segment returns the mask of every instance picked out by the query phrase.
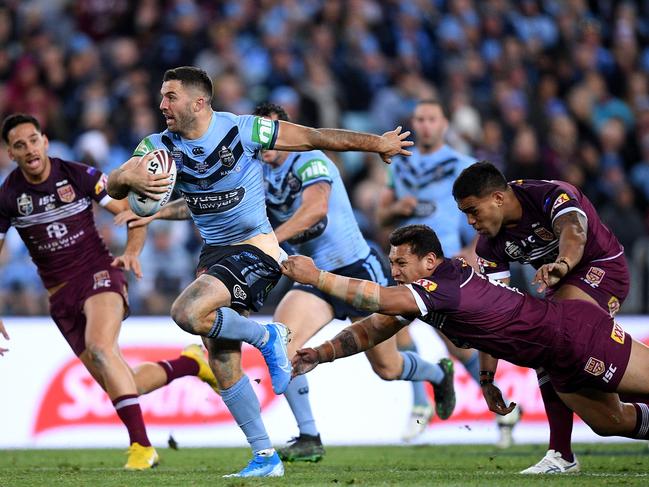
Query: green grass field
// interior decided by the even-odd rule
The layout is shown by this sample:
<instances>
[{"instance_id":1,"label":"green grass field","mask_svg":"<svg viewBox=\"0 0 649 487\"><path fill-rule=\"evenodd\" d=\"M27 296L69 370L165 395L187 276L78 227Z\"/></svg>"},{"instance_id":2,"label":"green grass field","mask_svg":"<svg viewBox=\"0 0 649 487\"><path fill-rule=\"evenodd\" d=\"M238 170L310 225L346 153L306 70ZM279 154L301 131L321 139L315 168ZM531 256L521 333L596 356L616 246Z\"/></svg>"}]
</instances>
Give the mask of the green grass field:
<instances>
[{"instance_id":1,"label":"green grass field","mask_svg":"<svg viewBox=\"0 0 649 487\"><path fill-rule=\"evenodd\" d=\"M649 485L649 450L645 442L625 444L577 445L576 451L581 461L583 473L569 476L550 476L530 478L515 473L540 459L544 452L541 445L517 446L504 452L485 446L335 447L329 447L325 459L317 464L287 464L285 478L248 480L240 479L222 479L221 475L235 471L247 462L249 453L244 449L160 449L161 465L152 471L140 472L125 472L119 467L125 462L125 454L119 450L0 450L0 486L152 486L206 486L215 484L233 486L262 485L405 485L486 486L563 485L578 486L609 485L614 486Z\"/></svg>"}]
</instances>

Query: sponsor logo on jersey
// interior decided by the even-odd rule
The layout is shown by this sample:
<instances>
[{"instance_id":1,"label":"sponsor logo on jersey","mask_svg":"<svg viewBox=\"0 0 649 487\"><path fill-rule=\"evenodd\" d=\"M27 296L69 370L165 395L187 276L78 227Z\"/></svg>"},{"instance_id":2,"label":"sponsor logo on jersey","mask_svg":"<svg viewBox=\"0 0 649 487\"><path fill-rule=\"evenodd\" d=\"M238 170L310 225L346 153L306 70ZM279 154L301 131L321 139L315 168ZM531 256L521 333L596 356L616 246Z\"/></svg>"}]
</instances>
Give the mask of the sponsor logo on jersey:
<instances>
[{"instance_id":1,"label":"sponsor logo on jersey","mask_svg":"<svg viewBox=\"0 0 649 487\"><path fill-rule=\"evenodd\" d=\"M609 299L608 304L608 308L610 316L613 317L619 312L620 306L620 302L618 298L614 296L613 296Z\"/></svg>"},{"instance_id":2,"label":"sponsor logo on jersey","mask_svg":"<svg viewBox=\"0 0 649 487\"><path fill-rule=\"evenodd\" d=\"M505 246L505 252L514 260L521 259L523 256L523 252L521 248L514 242L510 241L506 241Z\"/></svg>"},{"instance_id":3,"label":"sponsor logo on jersey","mask_svg":"<svg viewBox=\"0 0 649 487\"><path fill-rule=\"evenodd\" d=\"M107 183L107 176L103 173L97 182L94 188L95 194L98 195L103 191L105 190Z\"/></svg>"},{"instance_id":4,"label":"sponsor logo on jersey","mask_svg":"<svg viewBox=\"0 0 649 487\"><path fill-rule=\"evenodd\" d=\"M214 213L221 213L236 207L243 200L245 193L245 188L240 187L230 191L205 193L183 193L184 197L191 212L196 215Z\"/></svg>"},{"instance_id":5,"label":"sponsor logo on jersey","mask_svg":"<svg viewBox=\"0 0 649 487\"><path fill-rule=\"evenodd\" d=\"M219 158L222 165L228 168L232 168L236 161L235 157L231 150L227 146L222 146L218 153Z\"/></svg>"},{"instance_id":6,"label":"sponsor logo on jersey","mask_svg":"<svg viewBox=\"0 0 649 487\"><path fill-rule=\"evenodd\" d=\"M302 183L300 179L295 176L291 171L287 176L287 184L289 188L292 192L299 192L302 187Z\"/></svg>"},{"instance_id":7,"label":"sponsor logo on jersey","mask_svg":"<svg viewBox=\"0 0 649 487\"><path fill-rule=\"evenodd\" d=\"M614 322L611 334L611 338L616 342L620 344L624 344L625 338L625 333L623 329L619 324Z\"/></svg>"},{"instance_id":8,"label":"sponsor logo on jersey","mask_svg":"<svg viewBox=\"0 0 649 487\"><path fill-rule=\"evenodd\" d=\"M265 149L269 149L273 138L275 127L274 122L268 119L260 117L255 117L254 119L252 131L252 140L261 145Z\"/></svg>"},{"instance_id":9,"label":"sponsor logo on jersey","mask_svg":"<svg viewBox=\"0 0 649 487\"><path fill-rule=\"evenodd\" d=\"M418 200L413 212L413 217L424 218L430 216L436 211L437 207L435 202L433 201Z\"/></svg>"},{"instance_id":10,"label":"sponsor logo on jersey","mask_svg":"<svg viewBox=\"0 0 649 487\"><path fill-rule=\"evenodd\" d=\"M73 187L69 184L57 188L57 192L59 197L62 202L66 203L70 203L74 201L76 195Z\"/></svg>"},{"instance_id":11,"label":"sponsor logo on jersey","mask_svg":"<svg viewBox=\"0 0 649 487\"><path fill-rule=\"evenodd\" d=\"M570 200L570 197L565 193L561 193L555 200L552 206L552 213L560 206Z\"/></svg>"},{"instance_id":12,"label":"sponsor logo on jersey","mask_svg":"<svg viewBox=\"0 0 649 487\"><path fill-rule=\"evenodd\" d=\"M590 374L596 376L602 375L605 369L605 365L603 361L592 357L589 358L584 368L585 371Z\"/></svg>"},{"instance_id":13,"label":"sponsor logo on jersey","mask_svg":"<svg viewBox=\"0 0 649 487\"><path fill-rule=\"evenodd\" d=\"M30 215L33 211L34 208L32 199L30 195L24 193L19 197L17 199L17 207L19 213L25 216Z\"/></svg>"},{"instance_id":14,"label":"sponsor logo on jersey","mask_svg":"<svg viewBox=\"0 0 649 487\"><path fill-rule=\"evenodd\" d=\"M93 275L94 284L93 285L93 289L97 290L96 289L104 287L110 287L111 283L110 275L107 270L103 270L98 272Z\"/></svg>"},{"instance_id":15,"label":"sponsor logo on jersey","mask_svg":"<svg viewBox=\"0 0 649 487\"><path fill-rule=\"evenodd\" d=\"M201 147L197 146L192 148L192 154L195 155L203 155L204 153L204 149Z\"/></svg>"},{"instance_id":16,"label":"sponsor logo on jersey","mask_svg":"<svg viewBox=\"0 0 649 487\"><path fill-rule=\"evenodd\" d=\"M417 284L422 287L428 292L433 292L437 289L438 285L434 282L427 279L420 279L414 282Z\"/></svg>"},{"instance_id":17,"label":"sponsor logo on jersey","mask_svg":"<svg viewBox=\"0 0 649 487\"><path fill-rule=\"evenodd\" d=\"M555 240L555 235L549 230L543 227L539 227L534 229L534 233L540 238L545 241L549 242Z\"/></svg>"},{"instance_id":18,"label":"sponsor logo on jersey","mask_svg":"<svg viewBox=\"0 0 649 487\"><path fill-rule=\"evenodd\" d=\"M325 161L318 159L314 159L309 161L298 169L298 177L304 182L308 182L308 181L322 177L329 177L330 175L329 169Z\"/></svg>"},{"instance_id":19,"label":"sponsor logo on jersey","mask_svg":"<svg viewBox=\"0 0 649 487\"><path fill-rule=\"evenodd\" d=\"M31 425L33 434L37 435L54 430L64 433L68 428L72 431L80 427L113 427L121 433L124 429L107 395L76 357L71 358L51 371L49 379L43 382L43 390L35 407L35 419ZM234 425L231 414L219 396L215 395L210 387L199 381L174 381L166 386L139 398L145 423L150 427L173 428L179 425L204 427L208 425ZM242 352L242 366L248 376L261 379L254 387L264 412L281 398L273 393L270 379L262 356L252 347L244 345ZM130 363L155 362L178 356L181 347L148 345L120 347L123 357Z\"/></svg>"},{"instance_id":20,"label":"sponsor logo on jersey","mask_svg":"<svg viewBox=\"0 0 649 487\"><path fill-rule=\"evenodd\" d=\"M609 383L612 378L617 370L617 366L616 368L613 364L610 364L607 371L602 380L606 383Z\"/></svg>"},{"instance_id":21,"label":"sponsor logo on jersey","mask_svg":"<svg viewBox=\"0 0 649 487\"><path fill-rule=\"evenodd\" d=\"M62 238L68 234L67 226L63 223L57 222L49 224L46 228L47 233L49 238L54 238L58 239Z\"/></svg>"},{"instance_id":22,"label":"sponsor logo on jersey","mask_svg":"<svg viewBox=\"0 0 649 487\"><path fill-rule=\"evenodd\" d=\"M477 263L481 273L485 273L489 272L489 269L492 269L497 267L497 263L490 261L480 257L477 258Z\"/></svg>"},{"instance_id":23,"label":"sponsor logo on jersey","mask_svg":"<svg viewBox=\"0 0 649 487\"><path fill-rule=\"evenodd\" d=\"M233 288L233 294L235 298L240 300L244 300L247 298L247 294L238 283Z\"/></svg>"},{"instance_id":24,"label":"sponsor logo on jersey","mask_svg":"<svg viewBox=\"0 0 649 487\"><path fill-rule=\"evenodd\" d=\"M183 152L179 149L174 147L171 152L173 161L176 164L177 172L181 172L183 167Z\"/></svg>"},{"instance_id":25,"label":"sponsor logo on jersey","mask_svg":"<svg viewBox=\"0 0 649 487\"><path fill-rule=\"evenodd\" d=\"M600 284L603 279L605 275L605 271L603 269L596 267L590 267L586 275L582 280L595 289Z\"/></svg>"}]
</instances>

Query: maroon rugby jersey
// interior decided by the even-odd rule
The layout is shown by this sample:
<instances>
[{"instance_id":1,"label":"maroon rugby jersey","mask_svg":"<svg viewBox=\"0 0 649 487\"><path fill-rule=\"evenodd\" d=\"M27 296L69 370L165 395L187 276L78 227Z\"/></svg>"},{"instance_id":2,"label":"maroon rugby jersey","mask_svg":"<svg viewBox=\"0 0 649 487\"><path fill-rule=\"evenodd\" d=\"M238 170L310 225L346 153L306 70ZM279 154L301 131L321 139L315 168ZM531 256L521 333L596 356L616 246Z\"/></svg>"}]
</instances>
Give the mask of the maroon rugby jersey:
<instances>
[{"instance_id":1,"label":"maroon rugby jersey","mask_svg":"<svg viewBox=\"0 0 649 487\"><path fill-rule=\"evenodd\" d=\"M559 216L571 211L578 211L587 218L588 225L587 240L581 262L588 263L611 259L622 254L624 249L614 235L601 221L591 202L576 187L561 181L531 180L520 180L508 183L522 206L522 218L514 227L503 227L495 237L479 236L476 251L481 272L493 279L509 278L509 262L516 261L538 268L547 263L554 262L558 256L559 242L553 231L553 222Z\"/></svg>"},{"instance_id":2,"label":"maroon rugby jersey","mask_svg":"<svg viewBox=\"0 0 649 487\"><path fill-rule=\"evenodd\" d=\"M551 359L555 338L562 328L561 320L562 308L560 304L537 299L499 283L490 281L460 259L445 259L435 270L431 276L408 285L420 309L419 319L438 329L460 348L475 348L521 366L537 368Z\"/></svg>"},{"instance_id":3,"label":"maroon rugby jersey","mask_svg":"<svg viewBox=\"0 0 649 487\"><path fill-rule=\"evenodd\" d=\"M28 249L44 284L48 288L70 279L73 275L86 269L91 265L111 262L112 257L97 231L93 217L92 200L105 205L110 199L105 188L107 178L101 171L80 163L65 161L51 157L51 172L47 180L39 184L30 184L19 169L13 170L0 187L0 239L4 237L10 226L15 227Z\"/></svg>"}]
</instances>

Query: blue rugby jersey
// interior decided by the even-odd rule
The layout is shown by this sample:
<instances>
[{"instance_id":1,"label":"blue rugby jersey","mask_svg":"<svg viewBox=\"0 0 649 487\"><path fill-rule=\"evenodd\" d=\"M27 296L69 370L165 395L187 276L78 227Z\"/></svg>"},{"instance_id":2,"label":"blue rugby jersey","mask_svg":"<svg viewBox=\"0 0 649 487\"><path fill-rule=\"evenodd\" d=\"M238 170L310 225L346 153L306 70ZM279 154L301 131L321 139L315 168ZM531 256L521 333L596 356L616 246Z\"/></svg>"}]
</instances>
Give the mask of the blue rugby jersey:
<instances>
[{"instance_id":1,"label":"blue rugby jersey","mask_svg":"<svg viewBox=\"0 0 649 487\"><path fill-rule=\"evenodd\" d=\"M215 245L231 245L248 239L262 233L270 233L272 228L266 214L263 180L262 163L258 156L261 149L273 148L278 132L278 122L251 115L238 116L225 112L214 112L207 132L197 139L189 140L167 130L145 137L133 152L137 157L156 149L166 149L172 154L178 173L175 189L181 193L186 201L194 221L205 243Z\"/></svg>"},{"instance_id":2,"label":"blue rugby jersey","mask_svg":"<svg viewBox=\"0 0 649 487\"><path fill-rule=\"evenodd\" d=\"M320 150L299 153L291 153L281 166L275 168L265 163L263 170L264 175L267 207L273 226L278 226L293 216L302 203L302 193L308 186L322 181L331 185L327 215L323 219L301 234L287 241L297 253L312 257L319 268L326 270L333 270L350 264L367 256L370 250L359 229L345 188L336 165Z\"/></svg>"},{"instance_id":3,"label":"blue rugby jersey","mask_svg":"<svg viewBox=\"0 0 649 487\"><path fill-rule=\"evenodd\" d=\"M389 186L395 193L397 200L408 196L414 196L418 203L413 215L398 222L399 227L410 224L426 224L437 233L445 255L450 256L456 255L461 249L460 235L466 220L458 208L452 194L453 183L463 169L473 164L476 160L458 152L446 144L436 151L422 155L416 147L412 149L412 156L408 157L398 156L393 158L392 164L388 166L389 176Z\"/></svg>"}]
</instances>

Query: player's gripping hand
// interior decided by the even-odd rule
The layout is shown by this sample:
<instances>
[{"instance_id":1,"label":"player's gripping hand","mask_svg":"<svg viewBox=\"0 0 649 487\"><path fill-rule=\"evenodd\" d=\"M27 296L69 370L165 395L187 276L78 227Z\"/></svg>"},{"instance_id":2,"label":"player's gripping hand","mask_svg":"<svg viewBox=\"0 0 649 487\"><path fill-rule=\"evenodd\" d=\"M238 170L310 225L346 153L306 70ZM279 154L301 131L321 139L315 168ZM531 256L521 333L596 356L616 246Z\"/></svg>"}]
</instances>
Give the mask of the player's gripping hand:
<instances>
[{"instance_id":1,"label":"player's gripping hand","mask_svg":"<svg viewBox=\"0 0 649 487\"><path fill-rule=\"evenodd\" d=\"M564 262L552 262L554 263L545 264L538 269L532 281L532 285L537 285L537 291L542 292L555 285L568 273L568 268Z\"/></svg>"},{"instance_id":2,"label":"player's gripping hand","mask_svg":"<svg viewBox=\"0 0 649 487\"><path fill-rule=\"evenodd\" d=\"M155 219L157 214L147 217L141 217L137 215L131 210L125 210L115 215L114 220L114 224L118 226L125 224L127 224L128 228L136 228L141 227L146 225Z\"/></svg>"},{"instance_id":3,"label":"player's gripping hand","mask_svg":"<svg viewBox=\"0 0 649 487\"><path fill-rule=\"evenodd\" d=\"M509 414L516 407L516 403L512 402L507 406L499 388L492 383L481 385L482 392L490 411L503 416Z\"/></svg>"},{"instance_id":4,"label":"player's gripping hand","mask_svg":"<svg viewBox=\"0 0 649 487\"><path fill-rule=\"evenodd\" d=\"M3 323L1 319L0 321L0 333L6 340L10 339L9 335L5 328ZM0 356L3 356L5 352L9 352L9 349L1 347L0 348Z\"/></svg>"},{"instance_id":5,"label":"player's gripping hand","mask_svg":"<svg viewBox=\"0 0 649 487\"><path fill-rule=\"evenodd\" d=\"M149 152L140 158L124 166L120 174L120 183L127 185L132 190L140 194L155 200L160 200L166 192L171 182L169 173L164 173L153 175L146 170L148 161L154 157L153 152Z\"/></svg>"},{"instance_id":6,"label":"player's gripping hand","mask_svg":"<svg viewBox=\"0 0 649 487\"><path fill-rule=\"evenodd\" d=\"M401 133L402 126L398 126L395 130L390 131L383 134L380 148L378 154L385 163L390 164L391 162L391 156L398 155L410 156L412 153L404 148L414 145L414 141L406 140L410 133L410 131L408 131Z\"/></svg>"},{"instance_id":7,"label":"player's gripping hand","mask_svg":"<svg viewBox=\"0 0 649 487\"><path fill-rule=\"evenodd\" d=\"M408 195L396 201L393 205L392 210L395 216L404 217L408 217L413 215L417 206L418 202L416 198L412 195Z\"/></svg>"},{"instance_id":8,"label":"player's gripping hand","mask_svg":"<svg viewBox=\"0 0 649 487\"><path fill-rule=\"evenodd\" d=\"M292 377L305 374L314 369L319 363L319 356L316 350L312 348L299 349L292 359Z\"/></svg>"},{"instance_id":9,"label":"player's gripping hand","mask_svg":"<svg viewBox=\"0 0 649 487\"><path fill-rule=\"evenodd\" d=\"M139 259L137 255L129 253L126 253L121 256L115 257L111 264L111 266L120 268L126 271L132 271L137 279L141 279L143 276Z\"/></svg>"},{"instance_id":10,"label":"player's gripping hand","mask_svg":"<svg viewBox=\"0 0 649 487\"><path fill-rule=\"evenodd\" d=\"M296 255L294 256L290 256L281 263L283 273L288 277L300 283L305 284L317 285L320 272L311 258L300 255Z\"/></svg>"}]
</instances>

